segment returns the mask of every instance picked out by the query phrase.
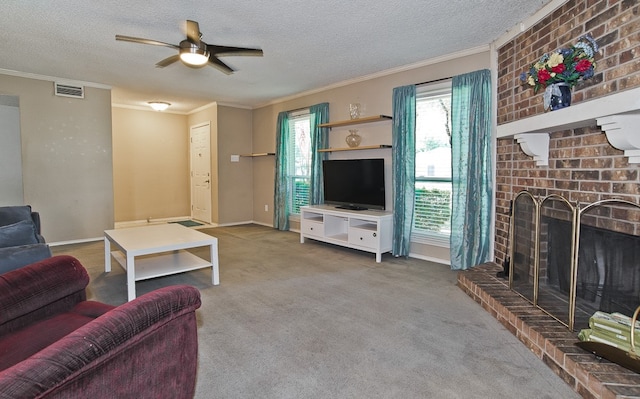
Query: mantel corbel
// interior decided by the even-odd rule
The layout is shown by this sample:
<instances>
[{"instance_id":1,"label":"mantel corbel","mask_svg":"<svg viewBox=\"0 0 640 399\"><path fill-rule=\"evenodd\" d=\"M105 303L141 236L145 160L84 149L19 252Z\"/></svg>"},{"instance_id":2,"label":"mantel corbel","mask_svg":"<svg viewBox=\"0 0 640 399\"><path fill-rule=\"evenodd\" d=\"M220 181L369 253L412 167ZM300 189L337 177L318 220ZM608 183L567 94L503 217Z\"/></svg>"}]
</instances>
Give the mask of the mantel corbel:
<instances>
[{"instance_id":1,"label":"mantel corbel","mask_svg":"<svg viewBox=\"0 0 640 399\"><path fill-rule=\"evenodd\" d=\"M596 119L597 123L605 133L610 144L617 149L624 151L624 155L628 158L629 163L637 164L640 163L640 134L636 133L640 124L640 114L636 113L629 113L627 114L619 114L602 117Z\"/></svg>"},{"instance_id":2,"label":"mantel corbel","mask_svg":"<svg viewBox=\"0 0 640 399\"><path fill-rule=\"evenodd\" d=\"M526 155L532 156L537 166L548 166L549 150L549 141L550 137L548 133L523 133L514 135L514 138L521 147L523 151Z\"/></svg>"}]
</instances>

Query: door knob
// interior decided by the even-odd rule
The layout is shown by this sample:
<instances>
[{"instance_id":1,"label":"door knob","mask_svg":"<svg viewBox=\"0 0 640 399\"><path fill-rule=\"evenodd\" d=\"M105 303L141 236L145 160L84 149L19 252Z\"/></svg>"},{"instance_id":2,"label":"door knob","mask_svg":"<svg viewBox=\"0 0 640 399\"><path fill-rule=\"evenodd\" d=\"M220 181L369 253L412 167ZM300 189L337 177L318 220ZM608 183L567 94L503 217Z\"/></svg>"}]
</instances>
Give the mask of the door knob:
<instances>
[{"instance_id":1,"label":"door knob","mask_svg":"<svg viewBox=\"0 0 640 399\"><path fill-rule=\"evenodd\" d=\"M208 180L204 181L204 183L209 183L210 181L211 180Z\"/></svg>"}]
</instances>

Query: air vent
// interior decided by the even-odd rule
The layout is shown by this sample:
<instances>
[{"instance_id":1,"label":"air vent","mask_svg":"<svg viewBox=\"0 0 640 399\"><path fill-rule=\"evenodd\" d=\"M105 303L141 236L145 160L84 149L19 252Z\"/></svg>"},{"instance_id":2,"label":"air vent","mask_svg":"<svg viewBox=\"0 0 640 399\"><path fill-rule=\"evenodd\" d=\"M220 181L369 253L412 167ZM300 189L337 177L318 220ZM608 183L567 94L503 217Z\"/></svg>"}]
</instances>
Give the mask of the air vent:
<instances>
[{"instance_id":1,"label":"air vent","mask_svg":"<svg viewBox=\"0 0 640 399\"><path fill-rule=\"evenodd\" d=\"M57 83L54 83L55 87L55 95L60 96L76 98L84 98L84 86L76 86Z\"/></svg>"}]
</instances>

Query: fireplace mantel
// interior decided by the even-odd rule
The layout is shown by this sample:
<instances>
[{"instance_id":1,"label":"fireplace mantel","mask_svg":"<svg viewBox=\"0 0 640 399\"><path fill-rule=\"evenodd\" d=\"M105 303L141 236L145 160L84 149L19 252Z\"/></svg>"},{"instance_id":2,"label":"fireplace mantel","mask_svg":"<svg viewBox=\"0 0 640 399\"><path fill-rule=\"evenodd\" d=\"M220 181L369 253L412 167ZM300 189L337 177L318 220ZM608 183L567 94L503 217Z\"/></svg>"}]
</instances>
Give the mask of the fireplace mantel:
<instances>
[{"instance_id":1,"label":"fireplace mantel","mask_svg":"<svg viewBox=\"0 0 640 399\"><path fill-rule=\"evenodd\" d=\"M576 104L569 107L504 124L497 126L497 138L516 138L520 144L530 142L527 136L531 135L530 139L536 142L535 148L540 149L539 153L532 154L530 147L524 152L528 155L533 156L539 166L546 165L548 158L548 134L553 132L597 125L601 126L612 146L625 151L630 163L640 163L640 142L637 138L638 134L636 130L640 123L640 87ZM627 123L617 122L629 119L639 123ZM547 140L547 145L539 142ZM612 124L612 120L617 123Z\"/></svg>"}]
</instances>

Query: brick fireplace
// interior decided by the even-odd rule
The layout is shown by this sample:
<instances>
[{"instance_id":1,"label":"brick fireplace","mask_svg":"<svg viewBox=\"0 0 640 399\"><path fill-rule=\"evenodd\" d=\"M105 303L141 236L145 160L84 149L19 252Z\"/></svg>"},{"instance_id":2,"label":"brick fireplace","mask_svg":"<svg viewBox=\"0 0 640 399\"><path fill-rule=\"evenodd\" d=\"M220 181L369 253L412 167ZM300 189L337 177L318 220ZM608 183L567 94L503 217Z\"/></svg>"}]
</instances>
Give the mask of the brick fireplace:
<instances>
[{"instance_id":1,"label":"brick fireplace","mask_svg":"<svg viewBox=\"0 0 640 399\"><path fill-rule=\"evenodd\" d=\"M499 126L531 117L538 117L545 114L542 104L542 93L534 93L532 89L521 85L518 76L544 53L572 44L581 35L591 33L601 47L595 58L597 65L596 76L580 83L573 90L572 107L596 99L602 99L617 93L640 87L640 6L638 1L600 0L573 0L566 3L527 30L498 48L497 117ZM497 263L504 261L507 248L509 202L517 192L527 189L540 196L557 194L574 201L590 203L615 196L634 202L640 202L639 168L637 164L630 164L622 151L613 147L600 127L594 121L593 125L550 132L548 167L538 167L533 159L524 153L512 136L497 139L496 182L496 237L495 250Z\"/></svg>"},{"instance_id":2,"label":"brick fireplace","mask_svg":"<svg viewBox=\"0 0 640 399\"><path fill-rule=\"evenodd\" d=\"M640 115L640 6L638 0L569 0L517 36L496 41L498 71L497 90L498 138L496 144L496 190L495 261L459 274L458 284L583 396L593 398L640 397L640 374L629 372L619 366L600 360L576 347L577 334L531 305L519 295L508 289L506 281L495 277L508 253L509 210L511 201L518 192L527 190L536 196L545 197L554 194L564 197L572 203L587 204L613 197L640 204L640 164L621 148L611 144L612 140L599 117L620 113ZM574 88L571 107L549 113L544 113L541 94L521 85L518 76L545 53L574 44L577 38L589 32L598 42L600 49L595 58L597 65L595 77L580 83ZM548 150L542 151L547 165L529 155L518 138L519 129L527 129L530 125L547 127L533 132L543 133ZM601 115L580 115L583 110L601 112Z\"/></svg>"},{"instance_id":3,"label":"brick fireplace","mask_svg":"<svg viewBox=\"0 0 640 399\"><path fill-rule=\"evenodd\" d=\"M510 270L510 288L552 316L573 331L589 328L589 318L597 311L609 313L617 312L631 316L640 304L640 230L640 204L614 199L609 199L589 204L573 204L564 198L555 194L549 197L537 198L527 191L516 194L512 204Z\"/></svg>"},{"instance_id":4,"label":"brick fireplace","mask_svg":"<svg viewBox=\"0 0 640 399\"><path fill-rule=\"evenodd\" d=\"M493 262L480 265L458 275L458 286L492 315L511 332L562 379L584 398L623 399L640 397L640 375L608 361L599 359L574 345L578 336L569 330L543 311L535 307L515 292L508 289L508 283L503 279L496 277L496 273L503 269Z\"/></svg>"}]
</instances>

